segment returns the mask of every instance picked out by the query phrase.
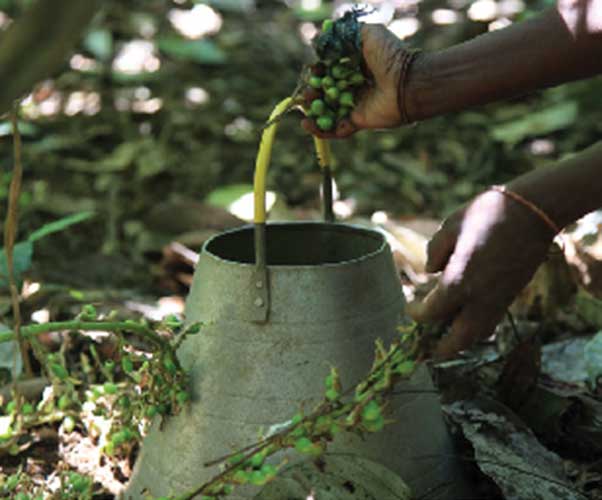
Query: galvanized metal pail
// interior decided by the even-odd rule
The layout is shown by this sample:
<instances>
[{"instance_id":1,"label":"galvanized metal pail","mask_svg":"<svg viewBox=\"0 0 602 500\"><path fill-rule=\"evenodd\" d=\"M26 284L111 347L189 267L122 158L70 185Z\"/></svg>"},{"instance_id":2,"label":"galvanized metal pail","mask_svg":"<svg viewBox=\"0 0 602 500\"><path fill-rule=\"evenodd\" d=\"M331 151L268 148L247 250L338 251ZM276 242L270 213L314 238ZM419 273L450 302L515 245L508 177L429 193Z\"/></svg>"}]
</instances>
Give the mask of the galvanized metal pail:
<instances>
[{"instance_id":1,"label":"galvanized metal pail","mask_svg":"<svg viewBox=\"0 0 602 500\"><path fill-rule=\"evenodd\" d=\"M145 490L156 496L181 493L205 482L219 472L216 467L206 468L204 464L257 441L259 434L285 424L301 406L309 410L323 398L325 377L333 365L339 369L344 386L351 387L370 371L377 337L387 343L395 338L403 306L401 289L388 244L379 232L349 225L328 223L282 223L265 225L261 222L218 235L204 244L186 307L187 321L203 323L202 332L185 340L178 353L183 367L191 372L192 400L190 407L177 417L169 418L160 431L156 422L144 444L125 498L141 499ZM453 485L428 498L460 498L459 476L451 445L427 371L422 369L401 388L392 408L393 424L363 440L351 435L339 435L324 459L322 473L292 453L288 470L261 491L245 487L236 489L231 499L254 498L265 500L369 498L376 500L399 500L406 483L419 495L439 484Z\"/></svg>"},{"instance_id":2,"label":"galvanized metal pail","mask_svg":"<svg viewBox=\"0 0 602 500\"><path fill-rule=\"evenodd\" d=\"M139 492L146 488L156 496L185 491L217 474L216 468L205 468L203 464L257 441L259 430L285 422L302 406L310 410L324 395L324 379L332 365L338 367L345 385L356 384L370 369L376 339L393 340L402 309L402 296L388 245L380 233L353 226L324 223L285 223L267 225L267 247L270 297L269 318L264 324L256 321L257 309L263 304L254 263L253 227L245 227L216 236L204 245L186 308L187 320L204 324L201 333L186 340L178 354L185 369L190 370L193 394L191 406L181 415L168 419L162 430L153 429L145 441L128 493L131 498L142 498ZM451 479L449 465L451 449L427 372L422 371L403 387L392 416L397 422L365 440L343 435L334 444L333 453L344 453L380 464L398 475L417 492ZM242 497L238 491L232 498L247 498L257 493L252 490Z\"/></svg>"}]
</instances>

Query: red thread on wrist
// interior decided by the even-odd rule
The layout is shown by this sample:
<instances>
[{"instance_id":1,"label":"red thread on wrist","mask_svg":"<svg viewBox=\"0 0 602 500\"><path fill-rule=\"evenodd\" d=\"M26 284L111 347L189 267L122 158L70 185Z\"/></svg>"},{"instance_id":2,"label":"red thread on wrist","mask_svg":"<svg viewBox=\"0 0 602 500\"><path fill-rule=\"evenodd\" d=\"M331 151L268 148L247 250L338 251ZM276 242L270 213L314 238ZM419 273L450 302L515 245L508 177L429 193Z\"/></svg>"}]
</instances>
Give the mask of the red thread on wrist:
<instances>
[{"instance_id":1,"label":"red thread on wrist","mask_svg":"<svg viewBox=\"0 0 602 500\"><path fill-rule=\"evenodd\" d=\"M515 192L507 189L504 185L494 185L489 189L498 192L510 198L528 208L534 213L553 231L555 235L561 232L561 230L555 222L541 209L533 203Z\"/></svg>"}]
</instances>

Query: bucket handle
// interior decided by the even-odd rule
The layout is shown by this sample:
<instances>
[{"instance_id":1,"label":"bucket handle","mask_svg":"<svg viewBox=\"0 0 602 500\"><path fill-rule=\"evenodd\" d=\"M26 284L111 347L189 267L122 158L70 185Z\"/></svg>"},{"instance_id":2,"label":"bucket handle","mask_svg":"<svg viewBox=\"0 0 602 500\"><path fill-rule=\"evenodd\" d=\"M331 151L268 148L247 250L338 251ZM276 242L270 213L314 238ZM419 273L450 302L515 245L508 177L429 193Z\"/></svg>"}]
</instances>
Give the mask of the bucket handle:
<instances>
[{"instance_id":1,"label":"bucket handle","mask_svg":"<svg viewBox=\"0 0 602 500\"><path fill-rule=\"evenodd\" d=\"M269 286L266 250L266 186L267 172L269 167L274 139L278 123L278 117L287 111L293 103L293 97L288 97L276 105L269 118L270 125L263 131L255 164L254 183L254 234L255 270L250 288L253 292L252 317L255 322L266 322L269 314L270 304ZM332 207L332 177L331 170L332 158L329 144L326 140L313 136L318 162L322 170L323 174L324 217L327 222L334 222L334 215Z\"/></svg>"}]
</instances>

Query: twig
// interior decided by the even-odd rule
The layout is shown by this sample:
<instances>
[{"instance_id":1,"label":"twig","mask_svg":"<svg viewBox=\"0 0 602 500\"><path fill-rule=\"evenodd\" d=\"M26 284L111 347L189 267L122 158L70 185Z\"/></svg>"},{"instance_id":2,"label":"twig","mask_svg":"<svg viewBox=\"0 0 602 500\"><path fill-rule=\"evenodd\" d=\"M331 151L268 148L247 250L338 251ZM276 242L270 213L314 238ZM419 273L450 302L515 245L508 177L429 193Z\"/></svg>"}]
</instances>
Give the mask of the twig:
<instances>
[{"instance_id":1,"label":"twig","mask_svg":"<svg viewBox=\"0 0 602 500\"><path fill-rule=\"evenodd\" d=\"M20 333L21 319L19 300L19 295L16 284L14 269L13 253L18 225L18 202L20 193L22 177L21 146L21 139L18 127L18 110L19 104L15 102L11 115L13 138L14 162L13 172L10 187L7 213L4 230L4 247L6 256L7 274L12 306L14 328L15 334L26 375L29 378L33 377L33 373L26 345ZM13 380L17 379L16 366L16 361L13 365Z\"/></svg>"},{"instance_id":2,"label":"twig","mask_svg":"<svg viewBox=\"0 0 602 500\"><path fill-rule=\"evenodd\" d=\"M129 331L146 339L159 346L166 346L166 341L150 328L132 321L89 321L71 320L73 321L52 322L41 324L35 324L24 326L20 329L20 336L25 339L45 333L70 330L95 331L102 331L118 333L124 331ZM16 335L15 331L4 331L0 333L0 343L8 342L15 339Z\"/></svg>"}]
</instances>

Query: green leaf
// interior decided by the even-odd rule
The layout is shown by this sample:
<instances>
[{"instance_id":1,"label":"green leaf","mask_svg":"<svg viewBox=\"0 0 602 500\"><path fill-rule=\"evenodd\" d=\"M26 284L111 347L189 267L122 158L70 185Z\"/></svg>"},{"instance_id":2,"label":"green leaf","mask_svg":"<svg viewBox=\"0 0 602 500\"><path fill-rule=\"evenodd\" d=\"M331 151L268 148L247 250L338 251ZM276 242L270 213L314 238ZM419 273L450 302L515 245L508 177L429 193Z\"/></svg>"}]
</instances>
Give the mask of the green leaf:
<instances>
[{"instance_id":1,"label":"green leaf","mask_svg":"<svg viewBox=\"0 0 602 500\"><path fill-rule=\"evenodd\" d=\"M108 30L93 30L88 33L83 42L85 48L99 60L106 61L110 59L113 53L113 38L111 32Z\"/></svg>"},{"instance_id":2,"label":"green leaf","mask_svg":"<svg viewBox=\"0 0 602 500\"><path fill-rule=\"evenodd\" d=\"M15 278L17 282L21 282L21 275L31 267L31 263L33 252L33 244L29 241L25 241L16 244L13 249L13 269ZM5 287L9 284L7 280L8 274L8 268L4 248L0 248L0 287Z\"/></svg>"},{"instance_id":3,"label":"green leaf","mask_svg":"<svg viewBox=\"0 0 602 500\"><path fill-rule=\"evenodd\" d=\"M253 192L253 186L249 184L232 184L216 189L210 193L206 200L208 204L224 208L228 208L231 204L247 193Z\"/></svg>"},{"instance_id":4,"label":"green leaf","mask_svg":"<svg viewBox=\"0 0 602 500\"><path fill-rule=\"evenodd\" d=\"M8 370L12 372L14 361L16 364L15 369L17 376L21 374L23 366L22 363L22 359L18 350L18 344L15 342L7 342L0 344L0 368ZM11 330L0 322L0 332L10 331Z\"/></svg>"},{"instance_id":5,"label":"green leaf","mask_svg":"<svg viewBox=\"0 0 602 500\"><path fill-rule=\"evenodd\" d=\"M225 63L227 58L225 53L220 49L211 40L189 40L178 37L172 36L158 39L158 45L159 49L166 54L176 59L211 65L220 65Z\"/></svg>"},{"instance_id":6,"label":"green leaf","mask_svg":"<svg viewBox=\"0 0 602 500\"><path fill-rule=\"evenodd\" d=\"M18 130L22 136L34 136L38 131L38 127L30 122L18 121ZM7 121L2 121L0 124L0 136L12 136L12 126L11 122Z\"/></svg>"},{"instance_id":7,"label":"green leaf","mask_svg":"<svg viewBox=\"0 0 602 500\"><path fill-rule=\"evenodd\" d=\"M47 224L30 234L27 241L31 243L51 234L62 231L70 226L74 225L89 219L95 216L94 212L86 211L67 216Z\"/></svg>"},{"instance_id":8,"label":"green leaf","mask_svg":"<svg viewBox=\"0 0 602 500\"><path fill-rule=\"evenodd\" d=\"M577 118L578 112L578 106L576 101L568 101L559 103L537 112L533 112L513 121L494 126L491 130L491 134L494 139L505 143L511 145L518 143L528 137L545 135L566 128L574 123Z\"/></svg>"}]
</instances>

